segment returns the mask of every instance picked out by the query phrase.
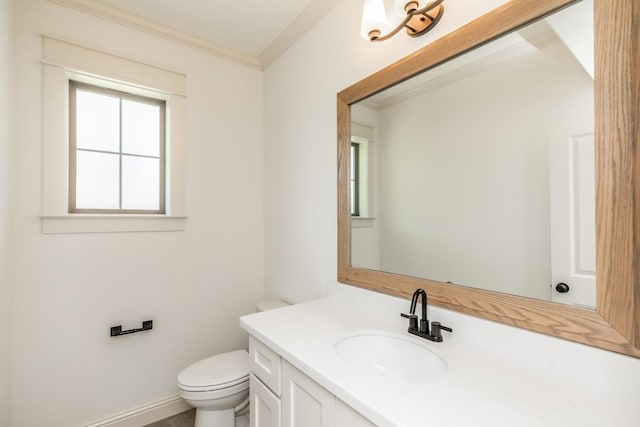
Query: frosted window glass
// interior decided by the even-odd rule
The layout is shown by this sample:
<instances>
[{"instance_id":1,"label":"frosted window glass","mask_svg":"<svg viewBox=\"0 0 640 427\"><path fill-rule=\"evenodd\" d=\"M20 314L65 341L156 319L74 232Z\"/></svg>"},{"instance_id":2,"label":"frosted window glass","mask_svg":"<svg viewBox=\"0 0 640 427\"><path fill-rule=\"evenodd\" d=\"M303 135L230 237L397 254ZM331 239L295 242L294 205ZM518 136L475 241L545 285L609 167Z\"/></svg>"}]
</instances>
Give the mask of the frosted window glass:
<instances>
[{"instance_id":1,"label":"frosted window glass","mask_svg":"<svg viewBox=\"0 0 640 427\"><path fill-rule=\"evenodd\" d=\"M96 93L89 92L78 89L76 92L76 144L77 148L81 148L104 151L119 151L119 135L120 129L119 120L120 112L119 99L114 97Z\"/></svg>"},{"instance_id":2,"label":"frosted window glass","mask_svg":"<svg viewBox=\"0 0 640 427\"><path fill-rule=\"evenodd\" d=\"M159 159L128 156L124 155L122 159L122 209L131 210L160 210L160 163Z\"/></svg>"},{"instance_id":3,"label":"frosted window glass","mask_svg":"<svg viewBox=\"0 0 640 427\"><path fill-rule=\"evenodd\" d=\"M122 149L124 153L152 156L160 156L160 107L157 105L151 105L134 101L123 99L122 104Z\"/></svg>"},{"instance_id":4,"label":"frosted window glass","mask_svg":"<svg viewBox=\"0 0 640 427\"><path fill-rule=\"evenodd\" d=\"M76 209L119 209L119 155L81 151L77 151L76 160Z\"/></svg>"}]
</instances>

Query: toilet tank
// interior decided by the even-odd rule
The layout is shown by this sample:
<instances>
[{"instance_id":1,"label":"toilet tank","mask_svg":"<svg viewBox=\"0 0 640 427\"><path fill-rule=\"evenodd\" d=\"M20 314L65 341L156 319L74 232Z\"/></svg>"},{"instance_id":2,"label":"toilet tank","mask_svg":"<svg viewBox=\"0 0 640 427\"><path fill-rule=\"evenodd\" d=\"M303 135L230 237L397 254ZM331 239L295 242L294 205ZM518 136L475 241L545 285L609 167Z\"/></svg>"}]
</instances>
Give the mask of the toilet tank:
<instances>
[{"instance_id":1,"label":"toilet tank","mask_svg":"<svg viewBox=\"0 0 640 427\"><path fill-rule=\"evenodd\" d=\"M261 301L257 303L257 312L261 312L279 308L287 306L289 306L289 304L283 301L275 299L270 299L272 300L267 300Z\"/></svg>"}]
</instances>

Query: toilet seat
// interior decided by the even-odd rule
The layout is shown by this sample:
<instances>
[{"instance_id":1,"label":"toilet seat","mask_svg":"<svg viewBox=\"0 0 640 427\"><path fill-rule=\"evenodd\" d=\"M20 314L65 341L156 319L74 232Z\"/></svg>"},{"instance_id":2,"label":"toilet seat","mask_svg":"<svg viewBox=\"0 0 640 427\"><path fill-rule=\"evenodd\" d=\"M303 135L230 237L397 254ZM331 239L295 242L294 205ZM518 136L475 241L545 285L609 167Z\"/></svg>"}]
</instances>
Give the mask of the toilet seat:
<instances>
[{"instance_id":1,"label":"toilet seat","mask_svg":"<svg viewBox=\"0 0 640 427\"><path fill-rule=\"evenodd\" d=\"M229 387L214 389L186 390L180 386L180 396L184 399L192 401L212 401L234 395L235 394L245 392L249 389L249 380L244 381Z\"/></svg>"},{"instance_id":2,"label":"toilet seat","mask_svg":"<svg viewBox=\"0 0 640 427\"><path fill-rule=\"evenodd\" d=\"M248 388L249 373L250 369L249 364L249 355L247 351L243 349L217 355L198 361L184 369L178 376L178 386L182 391L196 393L220 391L222 393L215 393L213 394L233 393Z\"/></svg>"}]
</instances>

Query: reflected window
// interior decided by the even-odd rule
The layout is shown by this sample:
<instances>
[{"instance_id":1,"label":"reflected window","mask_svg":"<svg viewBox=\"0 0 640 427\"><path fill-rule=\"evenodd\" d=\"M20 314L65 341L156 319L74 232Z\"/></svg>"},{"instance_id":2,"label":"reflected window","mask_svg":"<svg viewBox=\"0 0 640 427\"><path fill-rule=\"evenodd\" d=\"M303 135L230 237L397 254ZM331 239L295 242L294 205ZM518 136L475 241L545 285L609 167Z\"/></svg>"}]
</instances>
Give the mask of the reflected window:
<instances>
[{"instance_id":1,"label":"reflected window","mask_svg":"<svg viewBox=\"0 0 640 427\"><path fill-rule=\"evenodd\" d=\"M70 80L69 85L70 127L69 213L165 213L164 181L165 159L165 101L85 84Z\"/></svg>"},{"instance_id":2,"label":"reflected window","mask_svg":"<svg viewBox=\"0 0 640 427\"><path fill-rule=\"evenodd\" d=\"M360 216L359 201L359 155L360 147L358 143L351 141L351 161L350 174L351 214L353 216Z\"/></svg>"},{"instance_id":3,"label":"reflected window","mask_svg":"<svg viewBox=\"0 0 640 427\"><path fill-rule=\"evenodd\" d=\"M350 168L350 197L351 213L352 217L368 217L370 213L368 208L369 204L368 189L368 157L369 139L352 136L351 141Z\"/></svg>"}]
</instances>

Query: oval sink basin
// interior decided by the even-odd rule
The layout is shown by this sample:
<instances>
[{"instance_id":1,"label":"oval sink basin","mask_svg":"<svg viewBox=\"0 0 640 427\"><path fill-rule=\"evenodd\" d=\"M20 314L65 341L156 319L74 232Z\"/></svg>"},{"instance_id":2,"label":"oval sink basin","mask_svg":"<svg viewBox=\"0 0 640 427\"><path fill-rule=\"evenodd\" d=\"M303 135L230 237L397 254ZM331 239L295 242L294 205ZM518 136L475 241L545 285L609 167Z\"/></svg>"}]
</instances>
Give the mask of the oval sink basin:
<instances>
[{"instance_id":1,"label":"oval sink basin","mask_svg":"<svg viewBox=\"0 0 640 427\"><path fill-rule=\"evenodd\" d=\"M382 331L358 331L343 336L335 343L335 350L342 359L353 366L369 373L375 373L406 381L424 381L436 378L445 373L447 368L445 362L425 345L411 337Z\"/></svg>"}]
</instances>

